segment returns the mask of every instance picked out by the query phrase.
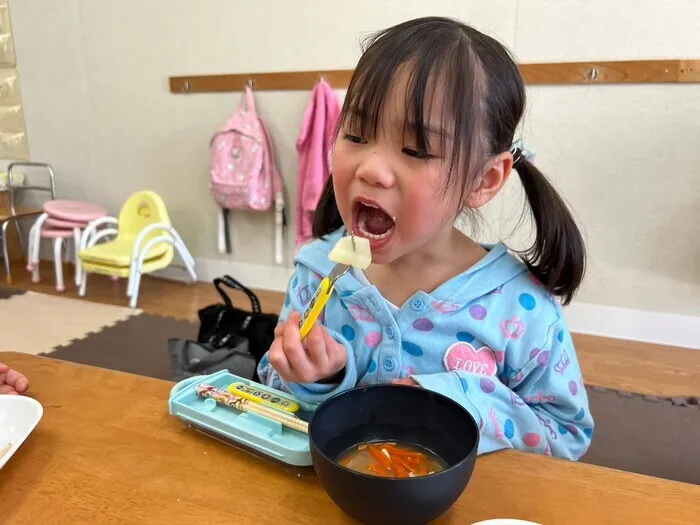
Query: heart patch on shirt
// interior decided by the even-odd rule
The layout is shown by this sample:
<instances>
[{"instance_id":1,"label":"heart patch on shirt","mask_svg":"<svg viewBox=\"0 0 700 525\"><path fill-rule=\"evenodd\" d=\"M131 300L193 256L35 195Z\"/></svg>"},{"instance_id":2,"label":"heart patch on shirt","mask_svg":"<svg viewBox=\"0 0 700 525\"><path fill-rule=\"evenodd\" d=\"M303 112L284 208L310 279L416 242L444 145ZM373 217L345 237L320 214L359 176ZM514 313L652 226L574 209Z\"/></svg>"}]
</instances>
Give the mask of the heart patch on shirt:
<instances>
[{"instance_id":1,"label":"heart patch on shirt","mask_svg":"<svg viewBox=\"0 0 700 525\"><path fill-rule=\"evenodd\" d=\"M497 360L493 350L486 346L482 346L477 349L469 343L463 342L459 342L450 346L444 354L443 361L445 368L449 371L462 371L479 375L490 376L495 376L497 373Z\"/></svg>"}]
</instances>

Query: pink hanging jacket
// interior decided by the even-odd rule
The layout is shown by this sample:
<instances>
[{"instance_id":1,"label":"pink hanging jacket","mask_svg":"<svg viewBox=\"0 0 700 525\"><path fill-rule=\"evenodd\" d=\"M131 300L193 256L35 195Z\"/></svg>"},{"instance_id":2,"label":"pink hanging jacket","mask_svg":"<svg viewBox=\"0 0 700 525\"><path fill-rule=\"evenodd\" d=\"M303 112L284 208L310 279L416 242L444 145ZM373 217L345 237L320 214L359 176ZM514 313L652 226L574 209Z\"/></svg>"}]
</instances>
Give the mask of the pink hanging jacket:
<instances>
[{"instance_id":1,"label":"pink hanging jacket","mask_svg":"<svg viewBox=\"0 0 700 525\"><path fill-rule=\"evenodd\" d=\"M305 112L301 133L297 142L299 162L297 193L296 228L296 246L297 250L312 238L312 230L313 218L324 184L329 177L331 171L330 160L332 143L337 122L341 109L340 103L331 86L323 79L314 87L310 103Z\"/></svg>"}]
</instances>

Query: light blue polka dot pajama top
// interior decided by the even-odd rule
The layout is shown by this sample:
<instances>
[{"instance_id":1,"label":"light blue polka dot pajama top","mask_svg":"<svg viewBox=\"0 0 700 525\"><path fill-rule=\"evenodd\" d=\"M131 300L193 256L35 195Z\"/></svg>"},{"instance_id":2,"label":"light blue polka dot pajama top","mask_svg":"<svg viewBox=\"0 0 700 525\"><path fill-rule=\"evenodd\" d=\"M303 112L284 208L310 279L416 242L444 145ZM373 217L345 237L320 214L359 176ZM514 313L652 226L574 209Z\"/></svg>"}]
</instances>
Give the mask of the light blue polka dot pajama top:
<instances>
[{"instance_id":1,"label":"light blue polka dot pajama top","mask_svg":"<svg viewBox=\"0 0 700 525\"><path fill-rule=\"evenodd\" d=\"M464 406L475 418L481 429L480 454L511 448L575 460L585 453L592 437L594 425L575 350L559 304L528 271L524 264L508 252L503 244L496 244L482 260L470 269L444 283L431 293L417 292L400 307L391 304L367 280L362 272L349 272L338 280L321 320L332 336L347 348L348 359L343 378L338 384L305 384L285 382L270 365L267 355L263 356L258 369L262 383L288 392L305 401L320 402L332 395L355 386L389 382L394 379L411 377L424 388L444 394ZM345 231L341 229L322 240L317 240L301 249L297 257L280 319L284 321L293 310L304 311L322 278L332 270L334 263L328 260L328 253Z\"/></svg>"}]
</instances>

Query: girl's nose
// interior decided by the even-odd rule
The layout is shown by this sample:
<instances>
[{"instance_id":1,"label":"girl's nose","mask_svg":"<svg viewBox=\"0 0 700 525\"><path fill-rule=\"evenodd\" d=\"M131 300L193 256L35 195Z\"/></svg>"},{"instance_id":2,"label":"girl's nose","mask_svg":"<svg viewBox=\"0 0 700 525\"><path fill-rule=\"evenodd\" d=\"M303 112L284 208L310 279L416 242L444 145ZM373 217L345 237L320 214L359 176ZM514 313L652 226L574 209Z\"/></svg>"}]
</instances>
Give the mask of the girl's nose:
<instances>
[{"instance_id":1,"label":"girl's nose","mask_svg":"<svg viewBox=\"0 0 700 525\"><path fill-rule=\"evenodd\" d=\"M376 152L372 152L360 165L356 172L356 178L371 186L378 186L387 188L393 186L395 178L392 170L389 164Z\"/></svg>"}]
</instances>

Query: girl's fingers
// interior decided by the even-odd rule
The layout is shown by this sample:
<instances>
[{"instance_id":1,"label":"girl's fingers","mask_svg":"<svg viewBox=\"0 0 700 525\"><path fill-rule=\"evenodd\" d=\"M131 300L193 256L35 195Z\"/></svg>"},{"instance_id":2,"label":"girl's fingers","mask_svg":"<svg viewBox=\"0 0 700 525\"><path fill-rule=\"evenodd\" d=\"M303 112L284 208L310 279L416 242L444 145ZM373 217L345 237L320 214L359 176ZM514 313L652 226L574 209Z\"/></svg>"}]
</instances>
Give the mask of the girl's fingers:
<instances>
[{"instance_id":1,"label":"girl's fingers","mask_svg":"<svg viewBox=\"0 0 700 525\"><path fill-rule=\"evenodd\" d=\"M25 376L15 370L11 369L5 374L4 383L5 383L10 385L19 391L22 388L26 388L27 384L27 380Z\"/></svg>"},{"instance_id":2,"label":"girl's fingers","mask_svg":"<svg viewBox=\"0 0 700 525\"><path fill-rule=\"evenodd\" d=\"M288 328L291 330L295 329L299 335L299 339L301 338L300 333L300 329L301 315L296 311L292 311L289 315L284 325L286 334Z\"/></svg>"},{"instance_id":3,"label":"girl's fingers","mask_svg":"<svg viewBox=\"0 0 700 525\"><path fill-rule=\"evenodd\" d=\"M29 384L27 378L15 370L11 369L6 365L0 363L0 394L10 394L23 393L28 390Z\"/></svg>"},{"instance_id":4,"label":"girl's fingers","mask_svg":"<svg viewBox=\"0 0 700 525\"><path fill-rule=\"evenodd\" d=\"M347 351L344 345L338 343L324 327L321 327L325 350L328 361L328 365L330 373L335 373L341 370L347 364Z\"/></svg>"},{"instance_id":5,"label":"girl's fingers","mask_svg":"<svg viewBox=\"0 0 700 525\"><path fill-rule=\"evenodd\" d=\"M329 357L327 351L324 334L327 333L323 326L316 324L311 329L305 341L305 345L311 362L316 370L322 375L328 371L329 365Z\"/></svg>"},{"instance_id":6,"label":"girl's fingers","mask_svg":"<svg viewBox=\"0 0 700 525\"><path fill-rule=\"evenodd\" d=\"M291 367L286 357L283 347L283 343L281 338L276 338L273 342L268 353L268 358L272 367L284 380L289 381L293 380Z\"/></svg>"},{"instance_id":7,"label":"girl's fingers","mask_svg":"<svg viewBox=\"0 0 700 525\"><path fill-rule=\"evenodd\" d=\"M302 341L299 326L301 315L295 311L290 314L286 322L279 325L275 330L276 338L269 352L269 358L272 366L285 381L309 383L317 381L321 378L334 374L343 368L347 361L347 353L344 346L334 340L325 328L321 324L314 325L304 341Z\"/></svg>"},{"instance_id":8,"label":"girl's fingers","mask_svg":"<svg viewBox=\"0 0 700 525\"><path fill-rule=\"evenodd\" d=\"M14 389L14 388L9 385L2 384L1 386L0 384L0 395L16 395L17 393Z\"/></svg>"},{"instance_id":9,"label":"girl's fingers","mask_svg":"<svg viewBox=\"0 0 700 525\"><path fill-rule=\"evenodd\" d=\"M314 376L313 366L305 349L301 341L301 337L299 329L299 316L295 311L289 318L286 324L284 334L282 338L282 344L284 353L291 367L293 374L297 379L297 382L312 382L316 380Z\"/></svg>"},{"instance_id":10,"label":"girl's fingers","mask_svg":"<svg viewBox=\"0 0 700 525\"><path fill-rule=\"evenodd\" d=\"M14 385L14 387L15 391L21 394L25 393L28 390L29 386L28 380L24 376L20 376L22 377L18 378Z\"/></svg>"}]
</instances>

